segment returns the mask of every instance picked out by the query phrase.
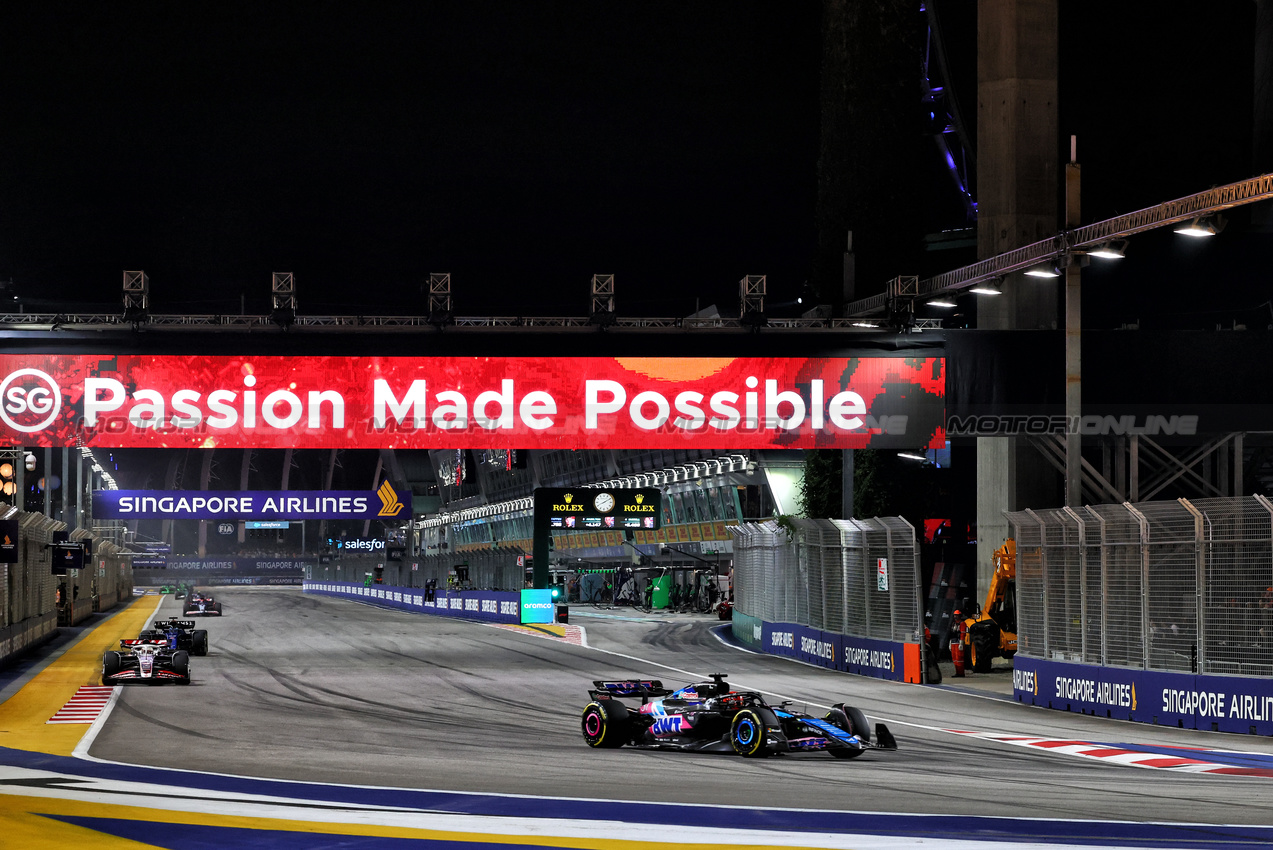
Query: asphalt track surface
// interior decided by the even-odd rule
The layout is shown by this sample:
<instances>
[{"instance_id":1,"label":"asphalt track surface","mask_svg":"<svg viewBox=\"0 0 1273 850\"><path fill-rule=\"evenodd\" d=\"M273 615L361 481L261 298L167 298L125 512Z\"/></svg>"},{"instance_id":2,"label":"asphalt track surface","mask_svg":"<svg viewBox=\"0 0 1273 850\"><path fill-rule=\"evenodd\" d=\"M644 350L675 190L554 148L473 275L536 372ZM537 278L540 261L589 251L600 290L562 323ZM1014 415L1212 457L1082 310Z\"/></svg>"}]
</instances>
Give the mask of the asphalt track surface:
<instances>
[{"instance_id":1,"label":"asphalt track surface","mask_svg":"<svg viewBox=\"0 0 1273 850\"><path fill-rule=\"evenodd\" d=\"M472 622L393 611L283 588L221 591L226 616L208 619L210 655L193 659L191 686L126 687L88 752L93 759L287 780L576 798L944 815L979 815L1070 820L1273 825L1273 778L1176 773L1104 763L953 734L958 729L1089 741L1223 749L1273 755L1269 739L1195 732L1066 714L948 690L858 678L725 646L709 631L716 622L691 616L589 617L572 608L572 621L587 628L588 648ZM815 713L843 701L890 725L901 749L841 762L818 753L759 760L650 750L591 750L582 741L579 718L592 679L642 676L676 685L725 671L734 687L761 690ZM173 600L165 600L158 616L179 613Z\"/></svg>"}]
</instances>

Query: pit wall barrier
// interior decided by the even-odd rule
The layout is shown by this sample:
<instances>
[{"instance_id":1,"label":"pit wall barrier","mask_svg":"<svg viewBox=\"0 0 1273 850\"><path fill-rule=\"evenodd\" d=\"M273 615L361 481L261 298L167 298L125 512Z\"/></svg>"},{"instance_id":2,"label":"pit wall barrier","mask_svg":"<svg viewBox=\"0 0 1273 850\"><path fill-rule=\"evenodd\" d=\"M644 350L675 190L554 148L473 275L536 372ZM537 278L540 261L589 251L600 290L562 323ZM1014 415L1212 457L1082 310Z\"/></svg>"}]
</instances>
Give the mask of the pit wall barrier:
<instances>
[{"instance_id":1,"label":"pit wall barrier","mask_svg":"<svg viewBox=\"0 0 1273 850\"><path fill-rule=\"evenodd\" d=\"M1104 717L1182 728L1246 734L1273 735L1273 680L1266 678L1198 674L1105 667L1040 659L1017 654L1013 660L1013 699L1025 704Z\"/></svg>"},{"instance_id":2,"label":"pit wall barrier","mask_svg":"<svg viewBox=\"0 0 1273 850\"><path fill-rule=\"evenodd\" d=\"M423 588L407 588L383 585L366 586L352 583L306 581L303 585L303 592L357 600L392 609L489 622L512 624L521 624L521 593L517 591L470 591L458 592L438 590L431 601Z\"/></svg>"},{"instance_id":3,"label":"pit wall barrier","mask_svg":"<svg viewBox=\"0 0 1273 850\"><path fill-rule=\"evenodd\" d=\"M6 664L24 652L56 635L59 626L76 626L97 612L105 612L132 598L132 573L129 556L109 540L82 529L71 529L64 523L34 512L10 512L10 506L0 501L0 514L18 522L17 562L0 565L0 665ZM91 541L92 555L86 558L82 568L69 570L65 575L53 575L51 543L65 538Z\"/></svg>"},{"instance_id":4,"label":"pit wall barrier","mask_svg":"<svg viewBox=\"0 0 1273 850\"><path fill-rule=\"evenodd\" d=\"M44 614L27 618L15 624L0 628L0 663L17 656L26 650L53 637L57 631L57 612L51 611Z\"/></svg>"}]
</instances>

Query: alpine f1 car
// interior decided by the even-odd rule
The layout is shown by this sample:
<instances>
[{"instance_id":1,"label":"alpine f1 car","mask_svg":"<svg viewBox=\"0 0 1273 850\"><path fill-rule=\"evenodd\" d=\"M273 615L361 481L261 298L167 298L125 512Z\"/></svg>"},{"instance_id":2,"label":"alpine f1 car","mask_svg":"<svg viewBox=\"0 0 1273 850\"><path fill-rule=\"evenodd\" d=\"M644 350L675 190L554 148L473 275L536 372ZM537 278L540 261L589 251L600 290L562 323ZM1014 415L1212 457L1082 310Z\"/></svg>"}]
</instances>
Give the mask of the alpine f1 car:
<instances>
[{"instance_id":1,"label":"alpine f1 car","mask_svg":"<svg viewBox=\"0 0 1273 850\"><path fill-rule=\"evenodd\" d=\"M195 628L196 622L189 620L182 620L172 616L167 620L155 621L150 628L142 631L137 637L141 640L156 643L163 643L174 649L180 649L197 656L206 656L208 651L208 635L207 630Z\"/></svg>"},{"instance_id":2,"label":"alpine f1 car","mask_svg":"<svg viewBox=\"0 0 1273 850\"><path fill-rule=\"evenodd\" d=\"M771 707L759 692L733 691L722 674L713 674L710 682L692 684L677 690L665 689L659 680L594 681L590 702L583 711L581 724L584 740L594 748L636 747L711 752L733 752L750 758L782 753L823 750L840 759L854 758L869 750L897 750L897 743L885 724L876 723L874 743L869 725L859 709L840 703L821 718L789 710L787 702ZM622 699L640 699L640 706L634 708L622 703Z\"/></svg>"},{"instance_id":3,"label":"alpine f1 car","mask_svg":"<svg viewBox=\"0 0 1273 850\"><path fill-rule=\"evenodd\" d=\"M192 590L187 596L183 606L183 616L222 616L222 603L214 601L211 595Z\"/></svg>"},{"instance_id":4,"label":"alpine f1 car","mask_svg":"<svg viewBox=\"0 0 1273 850\"><path fill-rule=\"evenodd\" d=\"M120 640L121 651L106 650L103 657L102 684L109 685L133 682L190 684L189 653L185 650L174 649L164 643L140 639Z\"/></svg>"}]
</instances>

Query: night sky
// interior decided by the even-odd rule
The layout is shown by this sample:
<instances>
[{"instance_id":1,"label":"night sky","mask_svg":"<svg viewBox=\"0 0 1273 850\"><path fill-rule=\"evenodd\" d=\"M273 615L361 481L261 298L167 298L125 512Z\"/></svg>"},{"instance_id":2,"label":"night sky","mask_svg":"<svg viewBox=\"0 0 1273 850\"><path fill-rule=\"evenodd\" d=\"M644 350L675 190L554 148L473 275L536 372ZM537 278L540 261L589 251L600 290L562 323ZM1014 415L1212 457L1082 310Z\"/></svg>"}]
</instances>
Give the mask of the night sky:
<instances>
[{"instance_id":1,"label":"night sky","mask_svg":"<svg viewBox=\"0 0 1273 850\"><path fill-rule=\"evenodd\" d=\"M487 3L5 4L0 19L5 68L0 87L0 280L10 280L29 311L119 306L121 270L144 268L152 280L152 308L161 312L232 312L266 312L271 271L295 272L301 313L427 312L421 287L429 272L450 272L459 315L586 315L592 273L616 273L620 315L685 315L711 302L736 315L739 277L767 273L771 305L793 299L812 274L816 229L821 4L813 2ZM1232 0L1213 4L1097 4L1061 3L1061 131L1079 136L1087 222L1252 175L1252 2ZM1122 270L1091 272L1090 321L1173 324L1215 309L1227 317L1268 300L1262 237L1251 236L1241 213L1213 245L1184 245L1168 235L1138 238ZM939 4L964 115L976 116L974 3ZM926 221L952 204L931 180ZM1207 304L1161 304L1162 292L1190 297L1202 289ZM879 289L884 281L862 281L859 293Z\"/></svg>"},{"instance_id":2,"label":"night sky","mask_svg":"<svg viewBox=\"0 0 1273 850\"><path fill-rule=\"evenodd\" d=\"M147 270L157 310L236 313L244 291L250 310L265 310L272 271L295 272L302 313L426 312L419 288L430 272L452 272L456 312L462 315L585 314L592 273L617 274L619 308L631 314L689 314L696 298L737 300L737 281L746 273L768 273L777 287L797 287L808 275L814 198L817 120L818 6L731 1L707 3L487 3L40 4L9 4L0 22L6 56L0 276L14 278L23 296L119 303L122 268Z\"/></svg>"}]
</instances>

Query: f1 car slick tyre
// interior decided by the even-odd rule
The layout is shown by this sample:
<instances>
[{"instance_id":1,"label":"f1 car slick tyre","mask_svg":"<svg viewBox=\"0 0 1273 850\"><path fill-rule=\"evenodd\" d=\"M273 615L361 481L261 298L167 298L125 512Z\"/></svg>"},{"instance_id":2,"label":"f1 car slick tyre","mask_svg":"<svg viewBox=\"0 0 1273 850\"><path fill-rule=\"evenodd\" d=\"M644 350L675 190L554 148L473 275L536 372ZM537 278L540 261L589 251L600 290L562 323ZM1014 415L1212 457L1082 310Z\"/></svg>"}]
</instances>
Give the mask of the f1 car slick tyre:
<instances>
[{"instance_id":1,"label":"f1 car slick tyre","mask_svg":"<svg viewBox=\"0 0 1273 850\"><path fill-rule=\"evenodd\" d=\"M627 707L612 701L596 701L588 704L584 709L581 720L581 728L583 736L588 745L595 748L620 748L626 743L630 735L628 712Z\"/></svg>"},{"instance_id":2,"label":"f1 car slick tyre","mask_svg":"<svg viewBox=\"0 0 1273 850\"><path fill-rule=\"evenodd\" d=\"M766 725L761 715L752 709L741 709L733 718L730 731L730 741L735 751L745 757L764 757L769 755L766 740Z\"/></svg>"},{"instance_id":3,"label":"f1 car slick tyre","mask_svg":"<svg viewBox=\"0 0 1273 850\"><path fill-rule=\"evenodd\" d=\"M179 682L181 684L190 684L189 661L189 653L184 650L179 650L174 653L172 662L173 670L183 677Z\"/></svg>"},{"instance_id":4,"label":"f1 car slick tyre","mask_svg":"<svg viewBox=\"0 0 1273 850\"><path fill-rule=\"evenodd\" d=\"M198 656L206 656L208 651L208 634L207 630L194 630L192 633L192 643L191 654Z\"/></svg>"},{"instance_id":5,"label":"f1 car slick tyre","mask_svg":"<svg viewBox=\"0 0 1273 850\"><path fill-rule=\"evenodd\" d=\"M969 638L971 646L971 661L973 673L990 673L992 668L992 660L996 652L999 641L999 630L997 625L989 621L984 621L969 628Z\"/></svg>"},{"instance_id":6,"label":"f1 car slick tyre","mask_svg":"<svg viewBox=\"0 0 1273 850\"><path fill-rule=\"evenodd\" d=\"M117 651L113 651L107 650L103 656L103 679L119 672L121 666L120 655Z\"/></svg>"}]
</instances>

